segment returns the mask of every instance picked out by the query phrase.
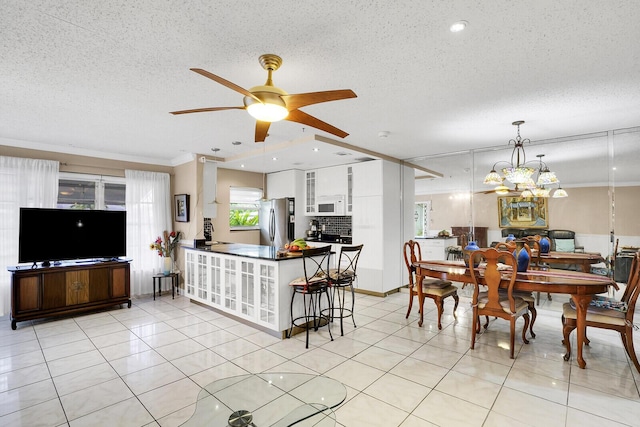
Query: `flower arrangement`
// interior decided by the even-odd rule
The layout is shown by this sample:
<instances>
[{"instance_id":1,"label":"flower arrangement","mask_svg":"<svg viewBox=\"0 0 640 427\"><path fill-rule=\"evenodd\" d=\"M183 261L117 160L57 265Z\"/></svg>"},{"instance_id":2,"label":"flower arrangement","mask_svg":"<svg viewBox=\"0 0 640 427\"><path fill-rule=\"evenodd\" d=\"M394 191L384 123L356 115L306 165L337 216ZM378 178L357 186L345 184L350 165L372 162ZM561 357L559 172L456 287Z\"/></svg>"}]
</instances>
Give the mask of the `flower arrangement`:
<instances>
[{"instance_id":1,"label":"flower arrangement","mask_svg":"<svg viewBox=\"0 0 640 427\"><path fill-rule=\"evenodd\" d=\"M160 257L170 257L172 252L178 244L181 237L181 233L173 231L169 232L165 230L163 233L164 239L159 236L150 246L150 249L156 251Z\"/></svg>"}]
</instances>

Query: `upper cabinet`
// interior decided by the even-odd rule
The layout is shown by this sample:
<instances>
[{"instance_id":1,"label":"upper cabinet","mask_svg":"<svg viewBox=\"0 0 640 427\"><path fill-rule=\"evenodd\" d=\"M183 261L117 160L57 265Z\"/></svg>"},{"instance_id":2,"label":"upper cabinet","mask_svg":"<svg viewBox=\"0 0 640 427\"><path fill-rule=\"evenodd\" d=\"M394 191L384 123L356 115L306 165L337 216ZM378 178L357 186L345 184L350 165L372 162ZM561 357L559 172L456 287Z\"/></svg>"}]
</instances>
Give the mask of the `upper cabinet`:
<instances>
[{"instance_id":1,"label":"upper cabinet","mask_svg":"<svg viewBox=\"0 0 640 427\"><path fill-rule=\"evenodd\" d=\"M351 165L352 169L352 184L353 188L352 193L354 197L373 196L379 196L383 194L382 175L383 177L383 163L380 161L368 161Z\"/></svg>"},{"instance_id":2,"label":"upper cabinet","mask_svg":"<svg viewBox=\"0 0 640 427\"><path fill-rule=\"evenodd\" d=\"M307 216L316 216L316 196L317 198L316 189L317 186L316 181L317 171L313 170L305 171L305 183L304 187L305 191L305 207L304 214Z\"/></svg>"},{"instance_id":3,"label":"upper cabinet","mask_svg":"<svg viewBox=\"0 0 640 427\"><path fill-rule=\"evenodd\" d=\"M311 170L305 172L305 215L310 216L314 216L318 215L316 205L318 197L340 195L345 196L347 205L346 208L346 215L352 215L353 177L353 170L352 165L342 165Z\"/></svg>"}]
</instances>

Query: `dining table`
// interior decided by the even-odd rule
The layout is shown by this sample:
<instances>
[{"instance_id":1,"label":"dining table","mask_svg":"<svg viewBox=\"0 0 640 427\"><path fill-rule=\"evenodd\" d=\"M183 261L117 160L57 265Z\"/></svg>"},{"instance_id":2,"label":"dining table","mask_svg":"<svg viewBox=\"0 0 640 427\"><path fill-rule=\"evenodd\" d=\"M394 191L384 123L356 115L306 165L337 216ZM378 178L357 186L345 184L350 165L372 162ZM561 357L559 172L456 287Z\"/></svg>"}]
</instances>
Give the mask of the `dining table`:
<instances>
[{"instance_id":1,"label":"dining table","mask_svg":"<svg viewBox=\"0 0 640 427\"><path fill-rule=\"evenodd\" d=\"M551 265L556 264L573 264L580 265L583 272L586 273L590 273L591 269L591 265L605 262L605 260L600 253L569 252L550 251L546 253L541 253L539 256L539 262Z\"/></svg>"},{"instance_id":2,"label":"dining table","mask_svg":"<svg viewBox=\"0 0 640 427\"><path fill-rule=\"evenodd\" d=\"M586 319L587 309L594 295L607 292L611 286L618 290L616 282L605 276L588 273L558 269L538 270L531 269L524 272L516 272L517 277L514 286L514 290L532 292L541 292L569 294L576 306L577 318L577 360L579 367L584 369L586 365L583 355L583 345L586 334ZM469 268L461 261L420 260L413 263L418 279L417 283L421 283L424 277L431 277L463 283L473 283ZM508 281L513 273L511 269L504 269L501 273L504 279L500 286L508 287ZM480 265L475 268L482 284L484 267ZM569 354L565 353L564 359L569 360Z\"/></svg>"}]
</instances>

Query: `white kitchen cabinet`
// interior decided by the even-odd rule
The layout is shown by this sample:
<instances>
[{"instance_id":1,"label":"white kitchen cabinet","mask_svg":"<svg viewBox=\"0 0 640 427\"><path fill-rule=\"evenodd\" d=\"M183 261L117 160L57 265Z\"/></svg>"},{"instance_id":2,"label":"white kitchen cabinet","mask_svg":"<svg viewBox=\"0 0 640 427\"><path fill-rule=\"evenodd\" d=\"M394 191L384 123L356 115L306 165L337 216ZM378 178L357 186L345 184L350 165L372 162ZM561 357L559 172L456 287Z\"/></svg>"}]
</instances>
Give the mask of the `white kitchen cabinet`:
<instances>
[{"instance_id":1,"label":"white kitchen cabinet","mask_svg":"<svg viewBox=\"0 0 640 427\"><path fill-rule=\"evenodd\" d=\"M305 187L304 198L304 216L316 216L316 204L317 196L316 192L317 186L317 172L314 170L310 170L305 172L305 182L304 189Z\"/></svg>"},{"instance_id":2,"label":"white kitchen cabinet","mask_svg":"<svg viewBox=\"0 0 640 427\"><path fill-rule=\"evenodd\" d=\"M185 249L185 287L187 296L194 300L251 322L279 333L288 330L290 323L289 305L291 297L291 292L288 282L303 274L302 258L295 258L278 261L224 254L196 249ZM303 307L296 306L294 312L295 316L303 314Z\"/></svg>"},{"instance_id":3,"label":"white kitchen cabinet","mask_svg":"<svg viewBox=\"0 0 640 427\"><path fill-rule=\"evenodd\" d=\"M426 260L446 260L447 256L446 248L450 246L457 246L457 238L453 237L454 238L441 238L415 239L420 246L422 258Z\"/></svg>"},{"instance_id":4,"label":"white kitchen cabinet","mask_svg":"<svg viewBox=\"0 0 640 427\"><path fill-rule=\"evenodd\" d=\"M413 183L413 170L395 163L379 160L353 164L353 206L352 235L353 241L364 245L358 266L358 289L383 295L406 284L406 272L402 252L403 242L409 240L413 235L412 211L407 212L407 206L412 206L414 201L414 187L404 183Z\"/></svg>"},{"instance_id":5,"label":"white kitchen cabinet","mask_svg":"<svg viewBox=\"0 0 640 427\"><path fill-rule=\"evenodd\" d=\"M342 195L346 196L348 191L348 186L347 165L341 165L325 168L317 169L316 182L316 196L327 196Z\"/></svg>"}]
</instances>

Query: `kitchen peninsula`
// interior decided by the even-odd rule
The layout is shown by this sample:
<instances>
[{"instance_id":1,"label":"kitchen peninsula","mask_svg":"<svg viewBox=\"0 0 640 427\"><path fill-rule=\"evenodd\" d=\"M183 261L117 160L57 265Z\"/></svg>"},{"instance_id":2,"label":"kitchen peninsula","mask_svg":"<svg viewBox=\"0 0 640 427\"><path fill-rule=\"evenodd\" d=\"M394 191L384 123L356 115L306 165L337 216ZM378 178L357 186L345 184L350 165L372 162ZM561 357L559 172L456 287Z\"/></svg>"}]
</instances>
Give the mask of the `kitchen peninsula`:
<instances>
[{"instance_id":1,"label":"kitchen peninsula","mask_svg":"<svg viewBox=\"0 0 640 427\"><path fill-rule=\"evenodd\" d=\"M290 281L303 275L303 263L301 253L291 253L280 257L275 247L259 245L232 243L218 243L209 246L193 248L185 248L185 291L187 296L193 300L242 319L276 335L284 337L284 333L290 326L290 312L291 292L289 288ZM294 316L302 315L303 307L294 307Z\"/></svg>"},{"instance_id":2,"label":"kitchen peninsula","mask_svg":"<svg viewBox=\"0 0 640 427\"><path fill-rule=\"evenodd\" d=\"M454 236L439 237L435 236L433 237L416 237L415 239L420 246L421 253L424 260L447 260L447 247L458 245L458 238Z\"/></svg>"}]
</instances>

